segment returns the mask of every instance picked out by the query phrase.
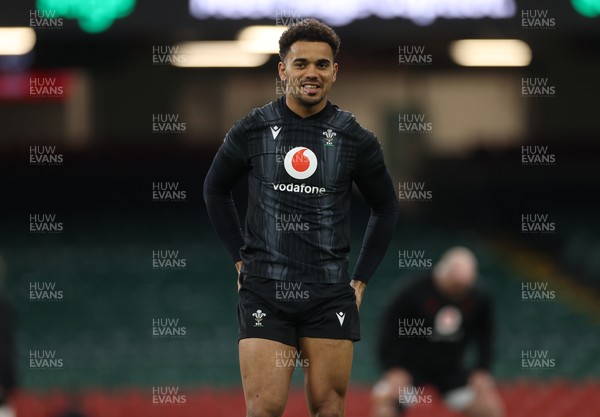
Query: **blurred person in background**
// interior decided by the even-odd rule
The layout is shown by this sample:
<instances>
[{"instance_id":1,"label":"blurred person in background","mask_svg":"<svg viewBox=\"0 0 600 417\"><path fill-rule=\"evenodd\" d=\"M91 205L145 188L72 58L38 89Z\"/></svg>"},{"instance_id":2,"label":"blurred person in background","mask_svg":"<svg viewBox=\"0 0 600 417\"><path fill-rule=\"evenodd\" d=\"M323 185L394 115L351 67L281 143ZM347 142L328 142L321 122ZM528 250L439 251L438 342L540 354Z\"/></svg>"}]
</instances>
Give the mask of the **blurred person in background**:
<instances>
[{"instance_id":1,"label":"blurred person in background","mask_svg":"<svg viewBox=\"0 0 600 417\"><path fill-rule=\"evenodd\" d=\"M3 257L0 254L0 417L13 417L16 415L9 403L10 397L16 387L15 366L15 332L14 313L9 303L4 298L1 293L6 273L6 265Z\"/></svg>"},{"instance_id":2,"label":"blurred person in background","mask_svg":"<svg viewBox=\"0 0 600 417\"><path fill-rule=\"evenodd\" d=\"M228 133L212 164L204 183L204 195L210 220L228 250L238 272L238 288L239 360L248 417L280 417L284 412L294 366L278 366L278 357L298 359L304 372L306 396L311 417L341 417L345 415L345 398L350 376L354 341L360 340L358 309L367 283L387 250L398 215L398 205L392 181L384 163L382 148L374 134L361 127L352 114L341 110L326 99L339 67L335 60L340 44L339 37L330 27L314 19L307 19L288 28L280 38L279 78L286 84L286 94L238 121ZM354 182L372 210L360 253L354 271L350 274L347 256L350 248L349 212ZM248 172L249 194L245 233L241 229L231 189Z\"/></svg>"},{"instance_id":3,"label":"blurred person in background","mask_svg":"<svg viewBox=\"0 0 600 417\"><path fill-rule=\"evenodd\" d=\"M423 389L423 385L432 385L437 389L450 409L475 417L500 417L504 415L503 405L491 373L494 327L492 303L488 297L475 287L478 270L476 256L466 247L455 247L446 251L433 269L432 273L415 280L393 298L384 315L377 350L384 374L372 391L373 404L371 417L398 417L404 415L407 408L414 405L431 403L432 399ZM471 342L475 344L477 351L477 360L473 369L466 369L465 354Z\"/></svg>"}]
</instances>

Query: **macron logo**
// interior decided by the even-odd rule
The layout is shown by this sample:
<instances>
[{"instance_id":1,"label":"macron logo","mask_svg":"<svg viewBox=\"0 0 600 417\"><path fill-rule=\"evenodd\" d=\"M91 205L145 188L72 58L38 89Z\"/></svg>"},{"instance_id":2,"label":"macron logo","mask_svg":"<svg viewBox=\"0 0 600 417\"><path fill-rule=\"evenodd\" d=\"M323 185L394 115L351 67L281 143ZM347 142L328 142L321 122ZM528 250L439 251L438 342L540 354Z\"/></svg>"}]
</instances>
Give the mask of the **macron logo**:
<instances>
[{"instance_id":1,"label":"macron logo","mask_svg":"<svg viewBox=\"0 0 600 417\"><path fill-rule=\"evenodd\" d=\"M281 126L271 126L270 129L274 140L276 139L279 134L281 130Z\"/></svg>"},{"instance_id":2,"label":"macron logo","mask_svg":"<svg viewBox=\"0 0 600 417\"><path fill-rule=\"evenodd\" d=\"M345 314L342 312L336 312L336 316L337 316L339 323L340 321L340 326L343 326L343 323L345 318Z\"/></svg>"}]
</instances>

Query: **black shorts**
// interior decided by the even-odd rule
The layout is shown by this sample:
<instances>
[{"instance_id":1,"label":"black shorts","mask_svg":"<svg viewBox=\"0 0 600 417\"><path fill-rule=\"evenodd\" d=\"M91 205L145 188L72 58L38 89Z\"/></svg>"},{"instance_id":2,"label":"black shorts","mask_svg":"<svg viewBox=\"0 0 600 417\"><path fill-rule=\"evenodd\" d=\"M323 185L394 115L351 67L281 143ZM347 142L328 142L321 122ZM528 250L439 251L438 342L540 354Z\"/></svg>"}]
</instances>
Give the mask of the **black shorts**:
<instances>
[{"instance_id":1,"label":"black shorts","mask_svg":"<svg viewBox=\"0 0 600 417\"><path fill-rule=\"evenodd\" d=\"M326 284L282 281L251 276L242 276L240 280L241 284L237 313L239 329L239 339L250 338L262 338L276 341L299 348L299 337L360 340L360 325L354 290L349 283Z\"/></svg>"},{"instance_id":2,"label":"black shorts","mask_svg":"<svg viewBox=\"0 0 600 417\"><path fill-rule=\"evenodd\" d=\"M421 370L414 370L414 369L407 368L407 371L411 374L413 381L413 385L418 387L429 384L437 388L441 395L444 396L447 392L464 387L468 384L469 373L465 370L460 369L444 372L440 372Z\"/></svg>"}]
</instances>

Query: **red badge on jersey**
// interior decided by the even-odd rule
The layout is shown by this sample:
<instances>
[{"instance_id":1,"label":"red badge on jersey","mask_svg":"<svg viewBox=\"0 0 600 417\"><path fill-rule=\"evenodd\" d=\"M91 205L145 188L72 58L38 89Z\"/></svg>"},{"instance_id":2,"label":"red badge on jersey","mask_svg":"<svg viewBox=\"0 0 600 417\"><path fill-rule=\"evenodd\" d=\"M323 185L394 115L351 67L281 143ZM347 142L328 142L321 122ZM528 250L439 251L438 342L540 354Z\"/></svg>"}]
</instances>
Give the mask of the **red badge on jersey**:
<instances>
[{"instance_id":1,"label":"red badge on jersey","mask_svg":"<svg viewBox=\"0 0 600 417\"><path fill-rule=\"evenodd\" d=\"M292 177L296 179L306 179L313 175L317 168L318 162L315 154L309 149L305 147L295 147L286 154L284 161L284 166L287 173Z\"/></svg>"}]
</instances>

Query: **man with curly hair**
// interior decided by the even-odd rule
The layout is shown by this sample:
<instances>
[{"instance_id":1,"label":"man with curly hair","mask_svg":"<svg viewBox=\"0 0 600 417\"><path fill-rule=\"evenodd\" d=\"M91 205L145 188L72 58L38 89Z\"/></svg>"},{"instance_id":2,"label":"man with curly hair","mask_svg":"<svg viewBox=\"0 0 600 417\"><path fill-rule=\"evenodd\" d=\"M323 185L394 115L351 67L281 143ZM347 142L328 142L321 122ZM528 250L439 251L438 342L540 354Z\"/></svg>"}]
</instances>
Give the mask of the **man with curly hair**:
<instances>
[{"instance_id":1,"label":"man with curly hair","mask_svg":"<svg viewBox=\"0 0 600 417\"><path fill-rule=\"evenodd\" d=\"M341 40L330 27L314 19L307 19L285 30L280 39L279 77L286 86L286 94L279 99L252 111L232 126L215 158L204 182L204 197L212 224L228 250L238 272L239 361L248 416L274 417L283 415L294 367L301 367L304 373L306 396L311 417L345 416L345 398L351 370L354 341L360 340L358 312L366 285L386 252L397 220L398 206L392 181L385 166L381 146L373 133L361 127L352 114L341 110L326 99L337 75L338 65L335 61ZM347 254L350 249L349 210L354 182L372 210L356 266L350 276ZM244 234L241 229L231 189L247 172L249 192Z\"/></svg>"}]
</instances>

